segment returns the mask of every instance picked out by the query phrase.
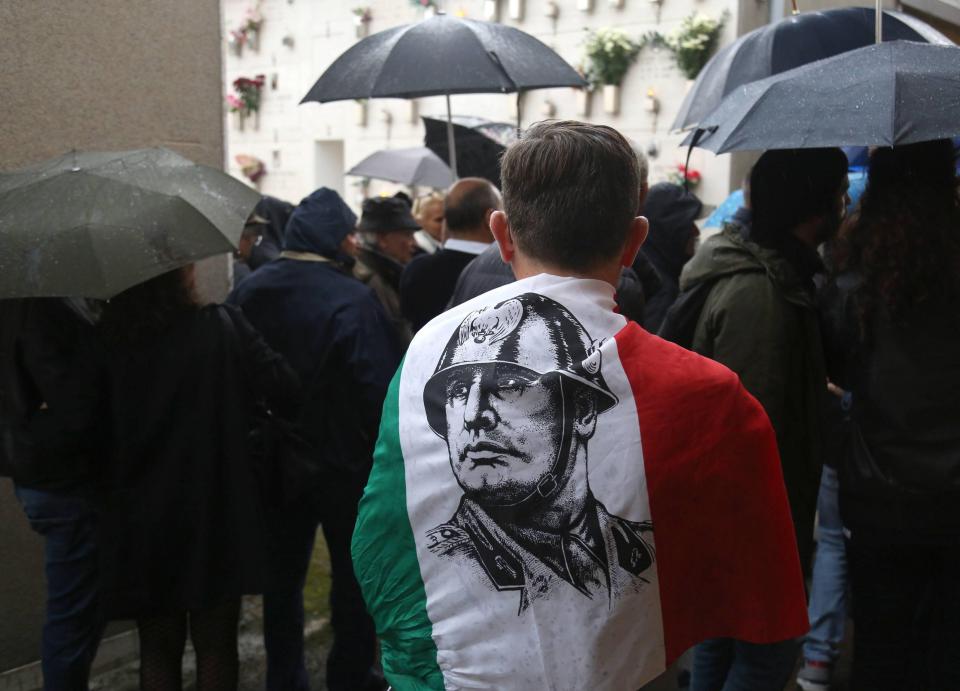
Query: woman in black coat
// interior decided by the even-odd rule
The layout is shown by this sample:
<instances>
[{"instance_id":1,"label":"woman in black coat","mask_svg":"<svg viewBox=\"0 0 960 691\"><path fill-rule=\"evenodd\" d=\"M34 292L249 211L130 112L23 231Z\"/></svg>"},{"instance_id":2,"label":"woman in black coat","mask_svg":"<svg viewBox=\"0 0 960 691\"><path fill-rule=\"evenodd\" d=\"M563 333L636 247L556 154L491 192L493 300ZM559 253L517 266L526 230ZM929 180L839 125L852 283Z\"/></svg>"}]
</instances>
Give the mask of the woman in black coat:
<instances>
[{"instance_id":1,"label":"woman in black coat","mask_svg":"<svg viewBox=\"0 0 960 691\"><path fill-rule=\"evenodd\" d=\"M852 689L960 689L960 464L960 204L952 142L942 141L875 150L871 158L868 184L857 216L840 240L847 272L834 282L824 331L833 381L850 393L851 415L848 444L840 464L840 510L847 533L855 629Z\"/></svg>"},{"instance_id":2,"label":"woman in black coat","mask_svg":"<svg viewBox=\"0 0 960 691\"><path fill-rule=\"evenodd\" d=\"M199 690L237 688L237 629L241 594L261 593L264 538L260 492L246 442L258 400L281 412L296 397L297 376L264 342L236 308L224 306L198 306L193 289L192 265L131 288L107 303L98 329L105 353L102 370L106 410L99 416L108 439L105 474L105 499L101 517L102 597L108 618L136 618L141 648L141 689L180 689L181 661L188 625L196 653Z\"/></svg>"}]
</instances>

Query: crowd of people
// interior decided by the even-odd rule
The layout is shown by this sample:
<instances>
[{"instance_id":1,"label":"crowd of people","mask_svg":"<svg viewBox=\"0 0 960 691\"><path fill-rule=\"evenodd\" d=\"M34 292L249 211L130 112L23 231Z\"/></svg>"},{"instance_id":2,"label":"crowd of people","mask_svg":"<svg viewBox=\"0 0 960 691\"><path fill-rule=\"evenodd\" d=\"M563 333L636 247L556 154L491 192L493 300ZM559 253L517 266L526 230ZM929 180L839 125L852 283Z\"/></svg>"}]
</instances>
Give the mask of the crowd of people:
<instances>
[{"instance_id":1,"label":"crowd of people","mask_svg":"<svg viewBox=\"0 0 960 691\"><path fill-rule=\"evenodd\" d=\"M382 477L420 462L414 450L436 445L438 465L454 469L458 508L418 553L466 559L501 591L521 591L520 615L553 601L560 625L628 639L641 600L619 595L625 572L635 590L675 588L710 625L696 640L688 688L697 691L783 691L794 673L804 691L828 691L849 616L854 619L852 689L960 689L960 422L953 397L960 389L960 201L954 143L940 141L872 151L866 191L854 207L847 196L847 159L840 149L769 150L752 166L743 207L720 232L699 243L702 202L682 185L647 183L647 162L616 130L581 123L549 122L532 126L504 155L502 192L484 178L461 178L443 193L411 200L406 194L364 200L359 218L336 192L321 187L294 206L265 196L247 223L235 266L235 287L223 305L200 305L190 265L140 284L109 300L39 299L2 302L3 386L30 414L3 422L3 464L32 527L45 538L48 609L41 647L45 689L84 690L106 621L134 618L139 632L141 689L181 689L181 661L188 636L196 650L198 690L236 689L238 681L237 629L242 595L262 594L267 691L306 691L303 590L318 528L323 530L332 568L330 649L325 678L330 691L470 687L482 674L451 641L467 641L453 591L477 592L445 565L393 558L440 494L385 492ZM759 502L792 528L777 539L742 537L771 567L744 574L740 552L704 573L683 573L680 586L667 583L672 519L659 520L657 492L736 492L750 485L703 485L695 458L658 484L653 473L655 435L671 438L681 431L704 457L728 454L731 479L740 463L776 480L724 501ZM719 614L697 594L707 579L724 584L724 569L783 609ZM640 437L592 460L586 485L586 447L603 448L599 414L632 396ZM793 572L808 580L809 633L784 635L795 594L768 579ZM646 466L646 480L598 503L589 489L620 464ZM577 650L568 679L613 689L633 672L585 673L594 665ZM657 430L646 412L643 365L668 378L656 413L673 424ZM537 443L545 444L560 435L548 473L525 490ZM602 590L605 614L588 621L553 581L595 601ZM476 632L496 638L498 609L471 599ZM579 688L543 663L540 688ZM513 529L548 505L562 521ZM537 413L523 400L541 389L560 399ZM686 548L705 551L721 537L707 531ZM564 515L583 490L588 514ZM393 399L399 399L399 433L386 420ZM720 389L731 391L723 410L709 408ZM716 428L708 449L689 440ZM661 636L673 635L665 604ZM619 388L610 361L628 375ZM529 413L532 433L516 421Z\"/></svg>"}]
</instances>

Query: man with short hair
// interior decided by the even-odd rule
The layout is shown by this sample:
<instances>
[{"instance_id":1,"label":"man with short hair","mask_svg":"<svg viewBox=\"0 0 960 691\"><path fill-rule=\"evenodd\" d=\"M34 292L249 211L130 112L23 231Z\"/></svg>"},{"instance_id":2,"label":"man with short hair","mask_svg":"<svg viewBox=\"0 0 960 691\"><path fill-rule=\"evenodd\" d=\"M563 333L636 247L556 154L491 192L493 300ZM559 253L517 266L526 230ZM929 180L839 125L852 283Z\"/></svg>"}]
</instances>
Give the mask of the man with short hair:
<instances>
[{"instance_id":1,"label":"man with short hair","mask_svg":"<svg viewBox=\"0 0 960 691\"><path fill-rule=\"evenodd\" d=\"M680 287L687 294L702 293L691 344L692 350L730 367L762 405L775 430L802 568L808 574L813 550L813 530L823 455L821 427L826 400L826 376L813 277L825 269L816 248L836 234L846 209L847 161L840 149L768 150L750 172L750 204L752 220L745 239L744 225L731 224L721 233L710 238L683 270ZM790 641L760 646L741 640L719 639L703 643L696 651L691 688L696 691L724 688L747 688L758 691L782 691L793 668L800 644ZM671 330L665 322L662 333Z\"/></svg>"},{"instance_id":2,"label":"man with short hair","mask_svg":"<svg viewBox=\"0 0 960 691\"><path fill-rule=\"evenodd\" d=\"M452 295L447 304L448 308L461 304L485 292L514 281L514 274L508 263L504 263L496 246L491 246L486 249L465 267L456 281ZM616 298L620 312L634 321L642 322L646 302L661 286L654 267L639 253L632 267L623 267L617 289ZM638 195L637 213L641 215L649 188L647 179L649 166L646 156L635 144L630 143L637 160L640 183Z\"/></svg>"},{"instance_id":3,"label":"man with short hair","mask_svg":"<svg viewBox=\"0 0 960 691\"><path fill-rule=\"evenodd\" d=\"M622 268L632 264L648 226L637 214L639 179L636 158L626 140L612 128L573 122L538 123L507 150L503 160L504 210L491 214L491 232L518 279L433 318L415 337L387 395L371 476L362 499L352 548L357 576L380 635L384 673L395 689L635 689L654 677L689 646L721 631L760 642L800 635L807 628L803 589L773 432L761 408L728 369L655 337L615 311L614 291Z\"/></svg>"},{"instance_id":4,"label":"man with short hair","mask_svg":"<svg viewBox=\"0 0 960 691\"><path fill-rule=\"evenodd\" d=\"M400 280L404 266L410 262L416 249L414 234L420 227L411 214L411 210L404 200L395 197L365 199L363 203L361 218L357 228L361 241L356 263L353 270L354 276L374 290L392 321L399 338L405 346L413 336L409 323L403 316L400 305Z\"/></svg>"},{"instance_id":5,"label":"man with short hair","mask_svg":"<svg viewBox=\"0 0 960 691\"><path fill-rule=\"evenodd\" d=\"M440 250L434 254L426 254L416 257L404 269L400 287L402 312L417 332L431 319L443 311L452 294L454 286L462 270L478 255L490 246L493 241L489 226L490 215L501 207L500 194L493 184L483 178L463 178L450 187L444 200L443 219L445 240Z\"/></svg>"}]
</instances>

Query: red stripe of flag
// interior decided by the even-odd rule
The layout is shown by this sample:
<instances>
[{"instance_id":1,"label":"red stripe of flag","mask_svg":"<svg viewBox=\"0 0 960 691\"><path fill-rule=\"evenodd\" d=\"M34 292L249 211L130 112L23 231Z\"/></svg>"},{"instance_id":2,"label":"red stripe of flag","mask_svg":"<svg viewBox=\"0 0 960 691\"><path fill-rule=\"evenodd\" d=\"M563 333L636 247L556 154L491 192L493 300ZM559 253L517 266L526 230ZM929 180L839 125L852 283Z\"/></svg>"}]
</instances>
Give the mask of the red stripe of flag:
<instances>
[{"instance_id":1,"label":"red stripe of flag","mask_svg":"<svg viewBox=\"0 0 960 691\"><path fill-rule=\"evenodd\" d=\"M630 381L637 407L656 550L667 665L695 643L709 638L726 637L758 643L773 642L801 636L808 628L804 589L794 533L774 433L762 406L740 385L739 378L726 367L651 335L632 322L615 336L622 365Z\"/></svg>"}]
</instances>

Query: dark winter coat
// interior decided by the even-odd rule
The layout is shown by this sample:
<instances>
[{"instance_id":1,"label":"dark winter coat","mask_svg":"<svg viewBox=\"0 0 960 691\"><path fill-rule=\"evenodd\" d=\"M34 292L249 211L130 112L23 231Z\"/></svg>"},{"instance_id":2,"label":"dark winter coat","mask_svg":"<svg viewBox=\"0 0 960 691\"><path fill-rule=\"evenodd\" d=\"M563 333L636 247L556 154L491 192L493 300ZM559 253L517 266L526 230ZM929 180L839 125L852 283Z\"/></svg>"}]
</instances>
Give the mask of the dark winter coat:
<instances>
[{"instance_id":1,"label":"dark winter coat","mask_svg":"<svg viewBox=\"0 0 960 691\"><path fill-rule=\"evenodd\" d=\"M297 416L304 437L314 445L324 465L365 477L371 461L382 405L390 382L401 360L401 345L390 320L372 289L353 277L340 260L339 246L344 234L341 225L322 223L318 217L304 217L297 211L288 226L285 249L303 258L297 259L282 257L254 273L229 296L228 302L239 306L272 347L281 353L299 374L303 385Z\"/></svg>"},{"instance_id":2,"label":"dark winter coat","mask_svg":"<svg viewBox=\"0 0 960 691\"><path fill-rule=\"evenodd\" d=\"M737 228L731 227L708 239L682 271L680 290L689 291L706 282L712 284L699 317L691 349L724 364L739 375L746 389L761 402L776 432L786 488L793 515L802 565L807 571L812 554L812 536L822 461L822 418L826 397L826 371L815 299L807 281L781 253L743 240Z\"/></svg>"},{"instance_id":3,"label":"dark winter coat","mask_svg":"<svg viewBox=\"0 0 960 691\"><path fill-rule=\"evenodd\" d=\"M653 333L657 332L668 310L679 294L679 281L682 269L690 258L687 253L694 222L701 214L702 204L695 195L672 183L658 183L650 189L644 207L644 214L649 222L649 231L633 267L640 274L639 260L646 259L654 267L660 282L660 288L654 293L648 295L643 316L643 327Z\"/></svg>"},{"instance_id":4,"label":"dark winter coat","mask_svg":"<svg viewBox=\"0 0 960 691\"><path fill-rule=\"evenodd\" d=\"M95 482L98 447L86 425L87 413L96 402L96 381L85 355L91 341L97 314L93 304L81 299L45 299L4 300L0 304L0 331L2 338L0 373L0 429L4 436L0 471L9 472L18 484L47 491L72 491Z\"/></svg>"},{"instance_id":5,"label":"dark winter coat","mask_svg":"<svg viewBox=\"0 0 960 691\"><path fill-rule=\"evenodd\" d=\"M235 307L209 306L182 314L161 337L141 346L112 346L103 365L104 419L110 421L105 470L106 490L101 514L102 600L110 618L130 618L204 607L244 594L261 592L265 537L260 490L246 444L257 399L263 399L275 410L285 411L297 394L297 378L276 352L272 351Z\"/></svg>"},{"instance_id":6,"label":"dark winter coat","mask_svg":"<svg viewBox=\"0 0 960 691\"><path fill-rule=\"evenodd\" d=\"M418 255L404 268L400 285L401 309L404 316L411 323L413 330L417 331L433 318L445 310L461 272L477 256L472 253L442 248L435 253Z\"/></svg>"},{"instance_id":7,"label":"dark winter coat","mask_svg":"<svg viewBox=\"0 0 960 691\"><path fill-rule=\"evenodd\" d=\"M510 283L516 280L510 266L502 261L498 246L494 243L469 263L461 273L455 285L453 295L447 305L447 310L493 289ZM623 268L617 290L616 299L620 313L626 317L641 322L645 301L643 285L635 272L630 268Z\"/></svg>"},{"instance_id":8,"label":"dark winter coat","mask_svg":"<svg viewBox=\"0 0 960 691\"><path fill-rule=\"evenodd\" d=\"M841 485L841 509L845 524L859 539L901 543L956 543L960 538L960 358L960 319L956 305L937 300L913 309L905 320L894 322L881 306L868 318L869 330L861 333L861 317L856 294L860 279L848 273L830 282L826 290L824 327L831 379L852 394L850 437L839 462Z\"/></svg>"},{"instance_id":9,"label":"dark winter coat","mask_svg":"<svg viewBox=\"0 0 960 691\"><path fill-rule=\"evenodd\" d=\"M384 254L370 247L363 247L360 252L353 270L354 276L374 291L391 321L404 350L412 339L413 333L410 323L404 316L401 308L400 291L400 281L404 266Z\"/></svg>"}]
</instances>

